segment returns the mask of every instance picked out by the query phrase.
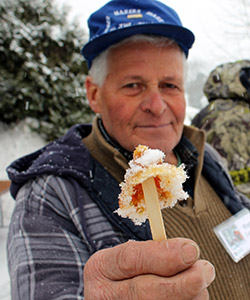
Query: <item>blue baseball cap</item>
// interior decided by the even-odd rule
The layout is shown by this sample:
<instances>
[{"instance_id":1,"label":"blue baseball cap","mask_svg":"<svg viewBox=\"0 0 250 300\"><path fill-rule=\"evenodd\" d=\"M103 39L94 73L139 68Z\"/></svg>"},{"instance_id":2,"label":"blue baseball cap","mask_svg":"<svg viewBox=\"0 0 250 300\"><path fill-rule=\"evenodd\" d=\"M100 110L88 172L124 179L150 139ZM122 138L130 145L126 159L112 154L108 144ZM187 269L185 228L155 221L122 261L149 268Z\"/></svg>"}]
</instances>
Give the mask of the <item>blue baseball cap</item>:
<instances>
[{"instance_id":1,"label":"blue baseball cap","mask_svg":"<svg viewBox=\"0 0 250 300\"><path fill-rule=\"evenodd\" d=\"M176 12L171 8L160 2L155 0L112 0L91 15L88 20L89 33L89 41L86 43L81 52L86 60L90 69L93 59L110 46L130 36L137 34L145 34L163 36L173 39L182 49L187 57L189 49L191 48L195 38L193 33L188 29L183 27L180 19Z\"/></svg>"}]
</instances>

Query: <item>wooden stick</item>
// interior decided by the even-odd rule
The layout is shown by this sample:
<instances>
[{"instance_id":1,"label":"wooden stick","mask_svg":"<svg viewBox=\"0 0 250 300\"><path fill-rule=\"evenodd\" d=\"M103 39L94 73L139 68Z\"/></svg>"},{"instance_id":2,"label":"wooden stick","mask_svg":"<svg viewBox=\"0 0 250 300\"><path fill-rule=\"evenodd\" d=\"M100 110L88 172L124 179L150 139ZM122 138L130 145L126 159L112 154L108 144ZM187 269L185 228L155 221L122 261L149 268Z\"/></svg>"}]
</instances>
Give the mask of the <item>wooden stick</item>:
<instances>
[{"instance_id":1,"label":"wooden stick","mask_svg":"<svg viewBox=\"0 0 250 300\"><path fill-rule=\"evenodd\" d=\"M165 229L162 217L158 195L154 179L153 177L146 179L142 184L143 192L144 193L144 197L149 218L149 220L152 236L154 241L166 240L167 238Z\"/></svg>"}]
</instances>

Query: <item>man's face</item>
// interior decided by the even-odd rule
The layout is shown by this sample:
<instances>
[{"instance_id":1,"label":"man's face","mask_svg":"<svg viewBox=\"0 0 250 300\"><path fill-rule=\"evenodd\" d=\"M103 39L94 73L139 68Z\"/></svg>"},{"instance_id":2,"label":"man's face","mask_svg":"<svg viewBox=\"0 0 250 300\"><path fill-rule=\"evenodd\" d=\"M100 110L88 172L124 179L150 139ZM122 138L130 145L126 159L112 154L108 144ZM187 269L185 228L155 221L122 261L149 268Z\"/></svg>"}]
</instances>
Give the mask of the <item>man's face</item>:
<instances>
[{"instance_id":1,"label":"man's face","mask_svg":"<svg viewBox=\"0 0 250 300\"><path fill-rule=\"evenodd\" d=\"M108 61L108 73L103 85L100 87L96 86L89 100L91 106L94 111L101 114L104 126L111 137L127 150L132 151L140 144L146 145L152 148L156 148L168 153L175 147L181 137L185 115L183 55L177 46L170 46L160 47L144 42L138 42L121 46L111 50Z\"/></svg>"}]
</instances>

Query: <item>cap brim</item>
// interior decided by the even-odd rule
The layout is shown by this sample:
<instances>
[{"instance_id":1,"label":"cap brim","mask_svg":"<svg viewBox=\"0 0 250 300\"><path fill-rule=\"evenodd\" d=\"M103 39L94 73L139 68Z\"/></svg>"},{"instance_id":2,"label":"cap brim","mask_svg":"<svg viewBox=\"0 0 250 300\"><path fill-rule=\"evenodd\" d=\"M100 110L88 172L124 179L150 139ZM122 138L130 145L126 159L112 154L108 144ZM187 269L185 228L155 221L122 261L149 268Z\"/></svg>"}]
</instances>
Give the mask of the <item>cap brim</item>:
<instances>
[{"instance_id":1,"label":"cap brim","mask_svg":"<svg viewBox=\"0 0 250 300\"><path fill-rule=\"evenodd\" d=\"M183 27L165 24L146 24L144 25L138 25L125 28L104 34L87 43L82 49L82 53L85 58L88 62L95 58L99 54L107 48L112 45L130 36L137 34L147 34L160 36L164 36L175 40L183 50L187 57L188 55L188 51L192 46L194 42L195 38L193 33L189 30Z\"/></svg>"}]
</instances>

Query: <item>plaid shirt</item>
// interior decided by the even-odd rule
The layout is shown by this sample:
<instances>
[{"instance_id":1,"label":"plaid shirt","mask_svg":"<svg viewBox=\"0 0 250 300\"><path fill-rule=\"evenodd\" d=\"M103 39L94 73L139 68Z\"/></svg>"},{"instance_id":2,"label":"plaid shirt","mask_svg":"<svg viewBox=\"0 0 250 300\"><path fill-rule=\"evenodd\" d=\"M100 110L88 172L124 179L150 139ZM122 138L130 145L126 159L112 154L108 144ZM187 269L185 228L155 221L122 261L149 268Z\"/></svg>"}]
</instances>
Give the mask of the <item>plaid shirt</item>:
<instances>
[{"instance_id":1,"label":"plaid shirt","mask_svg":"<svg viewBox=\"0 0 250 300\"><path fill-rule=\"evenodd\" d=\"M111 225L98 207L82 188L81 192L86 196L83 205L79 206L79 202L76 193L75 185L72 181L51 175L38 177L24 185L19 192L16 200L16 204L9 232L8 247L8 253L12 290L12 300L68 299L77 300L84 299L83 292L83 271L85 263L93 252L105 248L127 241L127 237Z\"/></svg>"}]
</instances>

